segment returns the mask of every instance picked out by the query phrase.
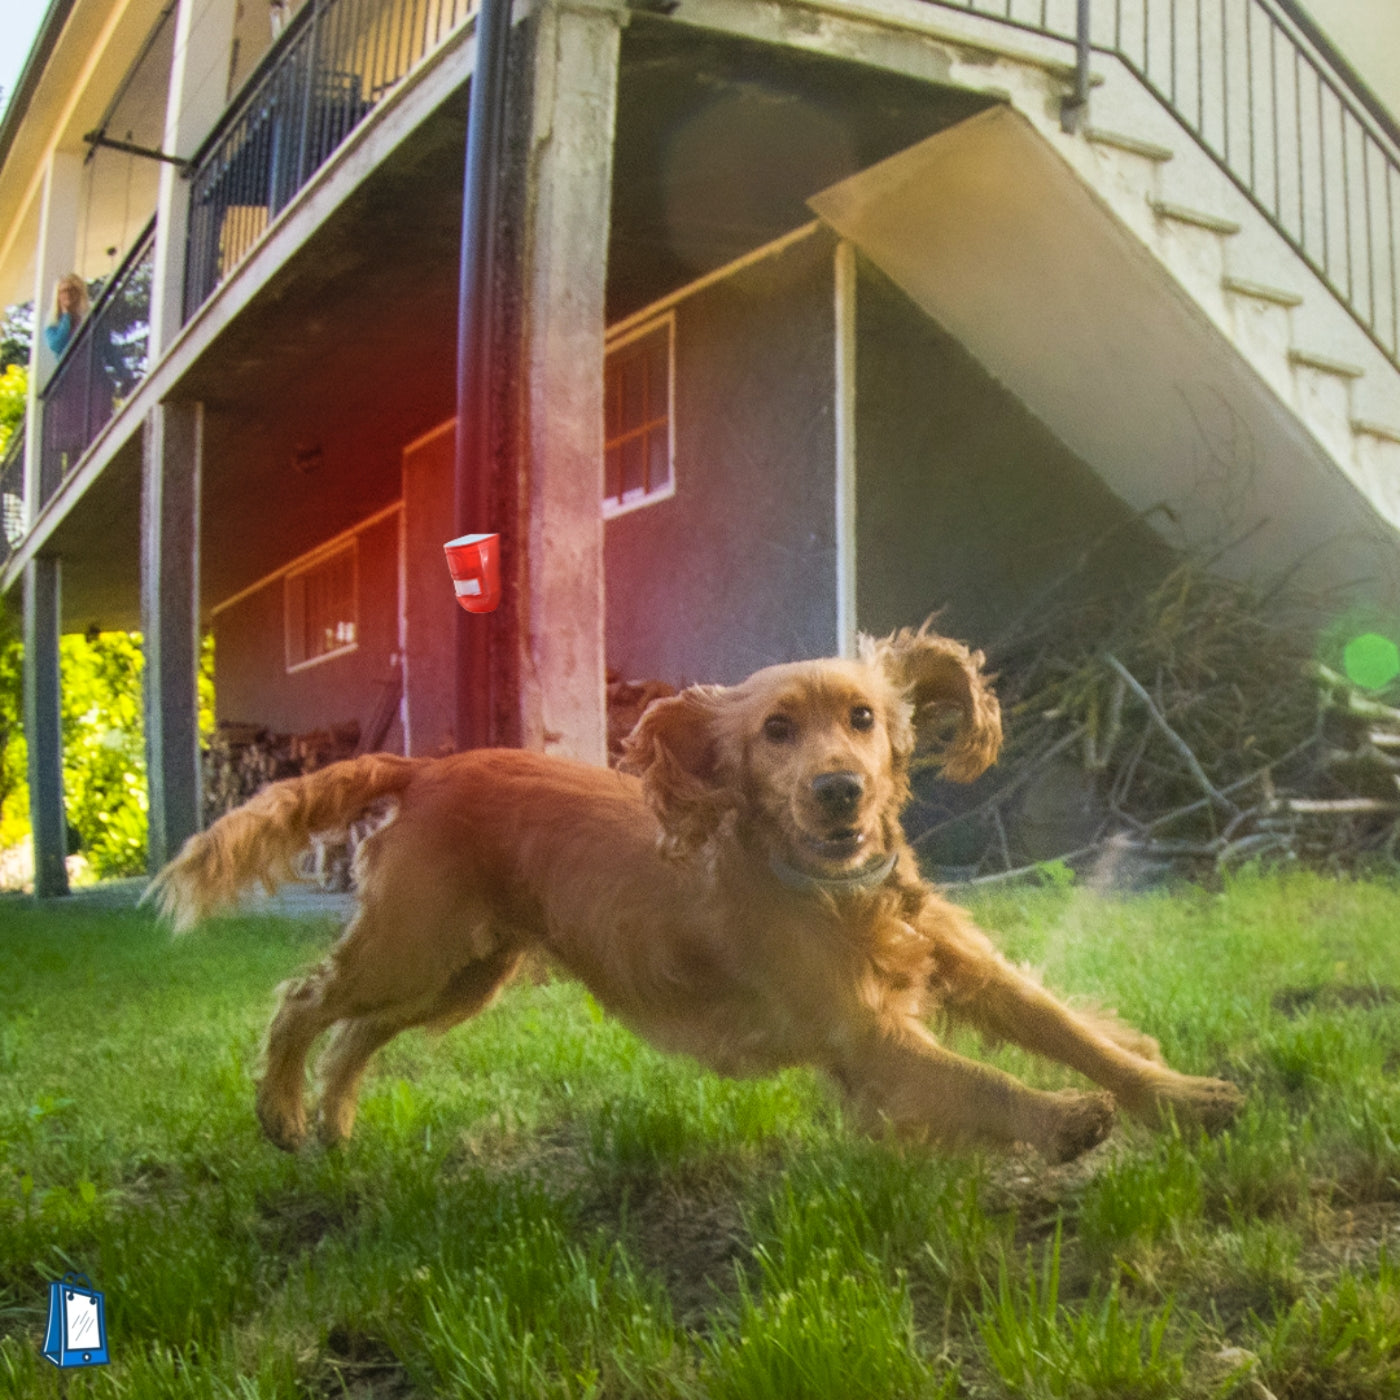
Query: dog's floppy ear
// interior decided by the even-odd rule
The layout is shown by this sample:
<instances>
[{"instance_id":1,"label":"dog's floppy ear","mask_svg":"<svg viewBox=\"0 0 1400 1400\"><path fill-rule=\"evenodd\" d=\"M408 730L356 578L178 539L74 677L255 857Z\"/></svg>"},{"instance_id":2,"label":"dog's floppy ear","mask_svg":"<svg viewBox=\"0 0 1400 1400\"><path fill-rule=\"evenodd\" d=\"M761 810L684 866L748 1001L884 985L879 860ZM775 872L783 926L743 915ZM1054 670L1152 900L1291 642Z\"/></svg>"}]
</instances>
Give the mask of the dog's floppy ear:
<instances>
[{"instance_id":1,"label":"dog's floppy ear","mask_svg":"<svg viewBox=\"0 0 1400 1400\"><path fill-rule=\"evenodd\" d=\"M902 745L896 735L896 747L905 761L912 756L915 732L931 726L951 708L960 714L958 729L941 754L943 776L958 782L972 782L996 760L1002 741L1000 705L983 670L984 655L932 632L927 621L918 629L904 628L883 639L861 638L863 659L881 669L912 706L913 728Z\"/></svg>"},{"instance_id":2,"label":"dog's floppy ear","mask_svg":"<svg viewBox=\"0 0 1400 1400\"><path fill-rule=\"evenodd\" d=\"M675 697L658 700L649 705L623 746L622 770L641 777L645 796L663 827L663 846L670 855L684 856L706 844L724 816L735 804L730 787L721 774L716 719L726 693L722 686L691 686Z\"/></svg>"}]
</instances>

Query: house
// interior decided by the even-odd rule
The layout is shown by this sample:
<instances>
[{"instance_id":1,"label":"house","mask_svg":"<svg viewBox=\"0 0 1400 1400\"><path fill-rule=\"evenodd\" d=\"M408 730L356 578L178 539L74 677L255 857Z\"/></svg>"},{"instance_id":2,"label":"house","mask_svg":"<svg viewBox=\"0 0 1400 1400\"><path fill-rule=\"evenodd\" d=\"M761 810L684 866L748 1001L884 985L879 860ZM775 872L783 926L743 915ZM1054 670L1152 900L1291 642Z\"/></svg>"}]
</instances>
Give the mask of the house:
<instances>
[{"instance_id":1,"label":"house","mask_svg":"<svg viewBox=\"0 0 1400 1400\"><path fill-rule=\"evenodd\" d=\"M1089 546L1111 574L1160 549L1220 543L1222 569L1291 568L1393 604L1400 502L1400 15L1384 0L1198 0L540 0L515 6L501 112L489 435L475 480L503 542L506 593L497 613L471 619L455 610L440 545L453 534L465 155L478 18L466 0L54 0L0 131L0 294L47 310L60 274L105 279L92 312L60 357L36 334L27 433L3 466L3 589L23 599L28 727L40 889L63 887L56 642L62 630L140 626L147 645L152 860L161 861L200 821L194 673L200 629L214 630L218 717L289 730L354 719L376 744L426 754L463 742L458 690L479 700L473 742L512 742L602 760L605 670L672 681L732 681L761 663L852 648L856 637L948 607L954 629L975 639L1016 613Z\"/></svg>"}]
</instances>

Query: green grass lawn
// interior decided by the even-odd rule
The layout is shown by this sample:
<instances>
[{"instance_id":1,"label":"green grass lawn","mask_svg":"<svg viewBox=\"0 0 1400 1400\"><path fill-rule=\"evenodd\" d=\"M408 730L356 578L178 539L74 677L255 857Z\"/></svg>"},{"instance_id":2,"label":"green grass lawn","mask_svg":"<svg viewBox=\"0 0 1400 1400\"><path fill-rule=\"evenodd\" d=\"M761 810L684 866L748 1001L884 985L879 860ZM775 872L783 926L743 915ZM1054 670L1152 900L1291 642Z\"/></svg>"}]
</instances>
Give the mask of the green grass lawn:
<instances>
[{"instance_id":1,"label":"green grass lawn","mask_svg":"<svg viewBox=\"0 0 1400 1400\"><path fill-rule=\"evenodd\" d=\"M1056 988L1098 999L1158 1036L1175 1066L1234 1078L1250 1095L1238 1127L1214 1139L1125 1128L1081 1162L1049 1170L1035 1156L954 1158L857 1138L810 1074L734 1084L649 1051L567 982L519 983L492 1012L441 1039L405 1034L378 1057L349 1150L290 1159L261 1141L252 1110L252 1067L275 984L325 948L327 928L265 919L220 922L175 944L145 916L0 903L0 1396L354 1396L706 1396L769 1400L809 1397L1104 1396L1400 1397L1400 887L1299 876L1239 878L1218 895L1192 889L1122 900L1050 889L979 900L977 914ZM79 1269L105 1292L111 1366L62 1374L39 1355L49 1280ZM1071 1082L1067 1071L965 1044L1044 1086Z\"/></svg>"}]
</instances>

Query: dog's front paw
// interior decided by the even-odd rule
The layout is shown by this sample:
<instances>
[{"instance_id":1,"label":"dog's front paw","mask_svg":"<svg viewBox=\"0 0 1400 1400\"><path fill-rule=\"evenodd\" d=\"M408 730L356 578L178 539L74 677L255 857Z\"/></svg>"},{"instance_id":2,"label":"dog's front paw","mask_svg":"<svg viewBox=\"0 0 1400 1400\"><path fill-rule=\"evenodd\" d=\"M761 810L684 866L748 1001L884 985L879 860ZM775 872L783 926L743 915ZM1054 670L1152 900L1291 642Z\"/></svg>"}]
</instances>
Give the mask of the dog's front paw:
<instances>
[{"instance_id":1,"label":"dog's front paw","mask_svg":"<svg viewBox=\"0 0 1400 1400\"><path fill-rule=\"evenodd\" d=\"M1162 1124L1171 1114L1180 1122L1196 1124L1212 1133L1227 1127L1237 1115L1244 1102L1244 1094L1236 1085L1223 1080L1174 1074L1169 1079L1154 1083L1136 1104L1126 1105L1135 1116L1154 1124Z\"/></svg>"},{"instance_id":2,"label":"dog's front paw","mask_svg":"<svg viewBox=\"0 0 1400 1400\"><path fill-rule=\"evenodd\" d=\"M1048 1162L1057 1163L1070 1161L1099 1144L1109 1135L1114 1121L1116 1105L1113 1096L1107 1093L1063 1090L1048 1096L1054 1103L1047 1128L1035 1145Z\"/></svg>"}]
</instances>

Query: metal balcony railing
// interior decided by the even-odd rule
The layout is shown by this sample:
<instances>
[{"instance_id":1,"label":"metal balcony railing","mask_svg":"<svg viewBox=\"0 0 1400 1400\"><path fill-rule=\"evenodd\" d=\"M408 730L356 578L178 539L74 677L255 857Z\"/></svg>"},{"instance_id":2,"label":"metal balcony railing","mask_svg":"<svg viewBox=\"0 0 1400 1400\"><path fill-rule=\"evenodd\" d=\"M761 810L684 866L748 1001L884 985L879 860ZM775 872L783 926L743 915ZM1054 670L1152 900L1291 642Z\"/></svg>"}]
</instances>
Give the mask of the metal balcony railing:
<instances>
[{"instance_id":1,"label":"metal balcony railing","mask_svg":"<svg viewBox=\"0 0 1400 1400\"><path fill-rule=\"evenodd\" d=\"M1143 82L1328 287L1391 362L1400 368L1400 125L1360 82L1293 0L949 0L929 1L1072 42L1119 59Z\"/></svg>"},{"instance_id":2,"label":"metal balcony railing","mask_svg":"<svg viewBox=\"0 0 1400 1400\"><path fill-rule=\"evenodd\" d=\"M154 219L109 281L64 352L55 371L42 391L38 504L41 508L53 495L109 421L144 378L148 367L148 346L155 229Z\"/></svg>"},{"instance_id":3,"label":"metal balcony railing","mask_svg":"<svg viewBox=\"0 0 1400 1400\"><path fill-rule=\"evenodd\" d=\"M241 96L193 159L189 173L191 189L184 311L186 320L251 252L273 220L370 111L475 10L475 0L308 0L251 78Z\"/></svg>"},{"instance_id":4,"label":"metal balcony railing","mask_svg":"<svg viewBox=\"0 0 1400 1400\"><path fill-rule=\"evenodd\" d=\"M25 435L23 424L11 436L0 464L0 568L6 563L27 532L27 522L24 497Z\"/></svg>"}]
</instances>

